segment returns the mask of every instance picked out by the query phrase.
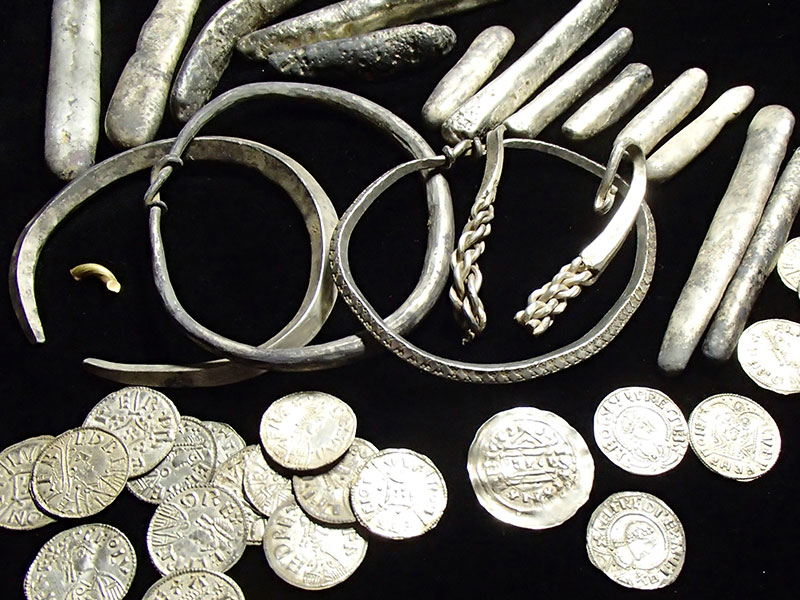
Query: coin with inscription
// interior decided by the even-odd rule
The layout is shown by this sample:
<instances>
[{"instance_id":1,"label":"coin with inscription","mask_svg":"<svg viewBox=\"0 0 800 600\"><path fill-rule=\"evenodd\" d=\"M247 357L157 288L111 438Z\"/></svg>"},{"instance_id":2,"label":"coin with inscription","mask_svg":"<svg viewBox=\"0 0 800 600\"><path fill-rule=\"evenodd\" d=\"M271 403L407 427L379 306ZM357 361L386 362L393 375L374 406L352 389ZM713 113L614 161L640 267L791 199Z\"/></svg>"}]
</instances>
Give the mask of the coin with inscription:
<instances>
[{"instance_id":1,"label":"coin with inscription","mask_svg":"<svg viewBox=\"0 0 800 600\"><path fill-rule=\"evenodd\" d=\"M24 581L24 591L28 600L71 600L75 599L110 600L120 600L125 596L134 578L136 567L136 555L130 542L124 534L116 528L102 524L86 524L61 532L45 543L30 566Z\"/></svg>"},{"instance_id":2,"label":"coin with inscription","mask_svg":"<svg viewBox=\"0 0 800 600\"><path fill-rule=\"evenodd\" d=\"M130 456L130 477L136 477L153 469L167 454L174 444L179 428L180 416L175 406L169 398L161 393L146 387L127 387L105 396L88 414L83 424L86 427L95 427L113 433L124 443Z\"/></svg>"},{"instance_id":3,"label":"coin with inscription","mask_svg":"<svg viewBox=\"0 0 800 600\"><path fill-rule=\"evenodd\" d=\"M706 467L726 477L745 482L759 477L772 468L778 459L781 447L781 437L776 422L762 407L750 399L736 394L719 394L703 400L692 412L689 419L689 435L692 449Z\"/></svg>"},{"instance_id":4,"label":"coin with inscription","mask_svg":"<svg viewBox=\"0 0 800 600\"><path fill-rule=\"evenodd\" d=\"M331 528L311 521L295 503L289 502L278 508L269 519L263 546L268 563L275 573L289 584L307 590L320 590L332 587L347 579L356 570L363 560L367 549L367 540L353 528Z\"/></svg>"},{"instance_id":5,"label":"coin with inscription","mask_svg":"<svg viewBox=\"0 0 800 600\"><path fill-rule=\"evenodd\" d=\"M216 460L216 448L212 434L200 421L192 417L182 416L180 428L173 447L165 458L152 470L146 474L128 482L128 490L138 498L144 501L157 504L169 496L188 487L208 483L213 476Z\"/></svg>"},{"instance_id":6,"label":"coin with inscription","mask_svg":"<svg viewBox=\"0 0 800 600\"><path fill-rule=\"evenodd\" d=\"M238 452L245 448L246 443L236 430L228 424L214 421L202 421L203 425L211 432L215 441L217 456L217 465L221 465Z\"/></svg>"},{"instance_id":7,"label":"coin with inscription","mask_svg":"<svg viewBox=\"0 0 800 600\"><path fill-rule=\"evenodd\" d=\"M269 516L281 505L289 501L293 501L292 486L291 479L275 471L267 462L259 446L249 446L244 450L245 456L245 463L243 484L246 498L262 515Z\"/></svg>"},{"instance_id":8,"label":"coin with inscription","mask_svg":"<svg viewBox=\"0 0 800 600\"><path fill-rule=\"evenodd\" d=\"M591 515L587 529L587 552L591 563L618 584L626 587L644 590L658 589L673 583L679 575L685 560L686 544L683 526L673 511L659 498L643 492L620 492L611 495Z\"/></svg>"},{"instance_id":9,"label":"coin with inscription","mask_svg":"<svg viewBox=\"0 0 800 600\"><path fill-rule=\"evenodd\" d=\"M246 540L248 545L262 545L267 520L253 508L245 497L243 483L246 455L245 449L243 449L218 466L211 481L211 485L223 488L229 492L238 500L242 507L246 530ZM253 446L259 451L259 447Z\"/></svg>"},{"instance_id":10,"label":"coin with inscription","mask_svg":"<svg viewBox=\"0 0 800 600\"><path fill-rule=\"evenodd\" d=\"M428 457L408 449L385 449L370 457L359 469L351 489L351 507L358 521L372 533L391 539L404 539L421 535L434 528L441 518L447 503L447 489L443 476Z\"/></svg>"},{"instance_id":11,"label":"coin with inscription","mask_svg":"<svg viewBox=\"0 0 800 600\"><path fill-rule=\"evenodd\" d=\"M469 449L467 468L474 491L480 504L497 519L516 526L532 529L542 529L557 526L573 516L588 499L593 484L594 463L584 438L564 420L554 413L529 407L519 407L498 413L489 419L479 428Z\"/></svg>"},{"instance_id":12,"label":"coin with inscription","mask_svg":"<svg viewBox=\"0 0 800 600\"><path fill-rule=\"evenodd\" d=\"M33 465L43 449L56 438L49 436L39 436L22 441L7 448L0 453L0 527L15 530L33 530L55 521L38 509L32 496L30 483Z\"/></svg>"},{"instance_id":13,"label":"coin with inscription","mask_svg":"<svg viewBox=\"0 0 800 600\"><path fill-rule=\"evenodd\" d=\"M121 440L107 431L89 427L80 427L68 431L58 436L41 451L33 466L31 484L32 494L38 506L51 515L68 518L80 518L96 514L111 504L124 488L128 477L129 459L127 449Z\"/></svg>"},{"instance_id":14,"label":"coin with inscription","mask_svg":"<svg viewBox=\"0 0 800 600\"><path fill-rule=\"evenodd\" d=\"M594 437L599 448L614 464L631 473L642 475L657 475L672 469L682 460L688 448L688 428L686 420L680 408L664 393L654 389L643 387L627 387L616 390L605 397L598 406L594 418Z\"/></svg>"},{"instance_id":15,"label":"coin with inscription","mask_svg":"<svg viewBox=\"0 0 800 600\"><path fill-rule=\"evenodd\" d=\"M800 323L779 319L771 319L754 323L743 332L738 342L737 355L740 364L745 372L757 385L768 390L785 395L800 393Z\"/></svg>"},{"instance_id":16,"label":"coin with inscription","mask_svg":"<svg viewBox=\"0 0 800 600\"><path fill-rule=\"evenodd\" d=\"M356 518L352 511L350 503L350 490L355 480L359 468L372 456L378 452L377 448L369 442L360 438L355 438L352 445L341 459L329 470L321 474L303 476L298 474L292 478L292 485L297 502L304 511L312 517L325 523L339 524L356 523Z\"/></svg>"},{"instance_id":17,"label":"coin with inscription","mask_svg":"<svg viewBox=\"0 0 800 600\"><path fill-rule=\"evenodd\" d=\"M145 593L142 600L245 600L243 592L233 579L222 573L204 570L192 570L179 572L161 579L152 585Z\"/></svg>"},{"instance_id":18,"label":"coin with inscription","mask_svg":"<svg viewBox=\"0 0 800 600\"><path fill-rule=\"evenodd\" d=\"M780 253L777 264L777 270L780 278L784 284L792 290L797 291L800 287L800 237L788 241Z\"/></svg>"},{"instance_id":19,"label":"coin with inscription","mask_svg":"<svg viewBox=\"0 0 800 600\"><path fill-rule=\"evenodd\" d=\"M345 453L354 439L356 427L356 417L351 408L338 398L322 392L310 391L290 394L273 402L263 415L260 427L260 437L267 454L278 464L286 468L299 471L317 469L333 463Z\"/></svg>"},{"instance_id":20,"label":"coin with inscription","mask_svg":"<svg viewBox=\"0 0 800 600\"><path fill-rule=\"evenodd\" d=\"M240 504L228 491L218 487L207 485L189 488L176 493L158 506L150 522L147 533L147 547L154 566L164 575L172 574L181 571L198 569L224 572L233 566L241 557L246 546L244 518Z\"/></svg>"}]
</instances>

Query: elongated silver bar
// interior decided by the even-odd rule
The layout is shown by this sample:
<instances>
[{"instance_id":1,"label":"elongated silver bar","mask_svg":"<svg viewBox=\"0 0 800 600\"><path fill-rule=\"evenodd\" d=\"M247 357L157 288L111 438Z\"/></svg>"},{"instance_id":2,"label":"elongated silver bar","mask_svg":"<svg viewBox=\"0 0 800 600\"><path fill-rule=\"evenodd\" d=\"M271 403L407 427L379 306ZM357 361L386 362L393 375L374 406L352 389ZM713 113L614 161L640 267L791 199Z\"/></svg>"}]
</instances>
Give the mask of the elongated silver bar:
<instances>
[{"instance_id":1,"label":"elongated silver bar","mask_svg":"<svg viewBox=\"0 0 800 600\"><path fill-rule=\"evenodd\" d=\"M760 222L737 271L728 287L704 341L702 351L708 358L718 361L725 361L731 356L745 327L752 308L760 293L767 278L776 265L780 251L786 242L793 223L800 207L800 150L796 150L783 172L765 208Z\"/></svg>"},{"instance_id":2,"label":"elongated silver bar","mask_svg":"<svg viewBox=\"0 0 800 600\"><path fill-rule=\"evenodd\" d=\"M378 30L387 27L401 25L439 16L454 14L499 1L495 0L344 0L243 36L236 45L237 49L248 58L265 60L272 52L290 50L321 41L346 38Z\"/></svg>"},{"instance_id":3,"label":"elongated silver bar","mask_svg":"<svg viewBox=\"0 0 800 600\"><path fill-rule=\"evenodd\" d=\"M617 6L619 0L582 0L546 33L512 65L461 106L442 126L442 134L449 143L456 143L460 140L478 137L501 123L525 102L562 64L568 60L607 19Z\"/></svg>"},{"instance_id":4,"label":"elongated silver bar","mask_svg":"<svg viewBox=\"0 0 800 600\"><path fill-rule=\"evenodd\" d=\"M547 87L530 102L507 119L505 125L511 133L524 138L534 138L546 127L562 114L571 106L595 83L626 55L633 43L633 34L629 28L621 28L596 49Z\"/></svg>"},{"instance_id":5,"label":"elongated silver bar","mask_svg":"<svg viewBox=\"0 0 800 600\"><path fill-rule=\"evenodd\" d=\"M427 125L433 128L441 127L442 123L456 111L460 105L478 91L492 74L511 48L515 40L513 32L504 26L492 26L481 32L475 39L461 58L436 86L422 108L422 118Z\"/></svg>"},{"instance_id":6,"label":"elongated silver bar","mask_svg":"<svg viewBox=\"0 0 800 600\"><path fill-rule=\"evenodd\" d=\"M631 63L624 68L615 79L578 109L562 126L563 133L568 137L575 140L582 140L590 138L598 134L615 123L631 110L653 85L653 77L651 69L642 63Z\"/></svg>"},{"instance_id":7,"label":"elongated silver bar","mask_svg":"<svg viewBox=\"0 0 800 600\"><path fill-rule=\"evenodd\" d=\"M665 373L676 374L684 369L722 298L728 284L739 265L760 218L785 154L789 138L794 128L794 115L785 107L773 105L761 108L750 124L742 153L729 185L715 214L690 275L679 297L670 319L658 357L659 366Z\"/></svg>"},{"instance_id":8,"label":"elongated silver bar","mask_svg":"<svg viewBox=\"0 0 800 600\"><path fill-rule=\"evenodd\" d=\"M154 139L163 116L175 67L185 44L200 0L160 0L144 25L138 38L136 50L124 68L110 101L105 120L106 135L114 144L124 147L138 146Z\"/></svg>"},{"instance_id":9,"label":"elongated silver bar","mask_svg":"<svg viewBox=\"0 0 800 600\"><path fill-rule=\"evenodd\" d=\"M100 107L100 0L54 0L51 23L52 29L51 50L46 105L45 142L45 158L50 170L62 179L70 180L93 164L99 133Z\"/></svg>"},{"instance_id":10,"label":"elongated silver bar","mask_svg":"<svg viewBox=\"0 0 800 600\"><path fill-rule=\"evenodd\" d=\"M195 40L183 61L174 82L170 100L172 114L179 122L186 122L208 101L217 86L222 75L230 62L236 42L243 36L271 22L302 0L230 0L219 9L206 24Z\"/></svg>"},{"instance_id":11,"label":"elongated silver bar","mask_svg":"<svg viewBox=\"0 0 800 600\"><path fill-rule=\"evenodd\" d=\"M727 123L739 116L751 103L755 92L751 86L739 86L726 91L707 109L698 117L671 138L647 160L648 178L653 181L663 181L672 177L685 167L709 146Z\"/></svg>"}]
</instances>

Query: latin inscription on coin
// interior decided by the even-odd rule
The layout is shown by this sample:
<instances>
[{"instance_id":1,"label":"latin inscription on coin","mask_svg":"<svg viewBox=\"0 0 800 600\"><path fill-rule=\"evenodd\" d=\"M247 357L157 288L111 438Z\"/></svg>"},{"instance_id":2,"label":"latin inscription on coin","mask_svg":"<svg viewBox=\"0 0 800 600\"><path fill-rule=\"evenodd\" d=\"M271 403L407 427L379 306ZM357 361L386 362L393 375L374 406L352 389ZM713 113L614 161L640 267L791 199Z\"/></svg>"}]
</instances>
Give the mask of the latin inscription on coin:
<instances>
[{"instance_id":1,"label":"latin inscription on coin","mask_svg":"<svg viewBox=\"0 0 800 600\"><path fill-rule=\"evenodd\" d=\"M780 253L777 265L777 270L780 278L786 286L795 291L800 287L800 237L788 241Z\"/></svg>"},{"instance_id":2,"label":"latin inscription on coin","mask_svg":"<svg viewBox=\"0 0 800 600\"><path fill-rule=\"evenodd\" d=\"M614 464L631 473L642 475L656 475L670 470L680 462L688 449L688 426L682 412L670 398L660 391L644 387L628 387L614 391L601 401L594 415L594 436L599 448Z\"/></svg>"},{"instance_id":3,"label":"latin inscription on coin","mask_svg":"<svg viewBox=\"0 0 800 600\"><path fill-rule=\"evenodd\" d=\"M264 550L268 563L277 575L292 585L307 590L319 590L329 588L347 579L362 562L367 550L367 542L354 528L331 528L312 522L295 503L287 503L278 508L269 519L264 540Z\"/></svg>"},{"instance_id":4,"label":"latin inscription on coin","mask_svg":"<svg viewBox=\"0 0 800 600\"><path fill-rule=\"evenodd\" d=\"M704 465L723 476L742 481L749 481L762 475L774 466L779 456L781 445L780 433L774 420L760 405L745 397L734 394L719 394L702 401L691 414L689 420L690 442L693 450Z\"/></svg>"},{"instance_id":5,"label":"latin inscription on coin","mask_svg":"<svg viewBox=\"0 0 800 600\"><path fill-rule=\"evenodd\" d=\"M215 441L217 456L217 465L220 465L226 461L245 447L246 443L242 437L229 424L213 421L202 421L203 425L211 432Z\"/></svg>"},{"instance_id":6,"label":"latin inscription on coin","mask_svg":"<svg viewBox=\"0 0 800 600\"><path fill-rule=\"evenodd\" d=\"M7 448L0 453L0 527L16 530L29 530L39 528L55 521L39 510L32 497L30 484L33 465L43 449L52 442L55 438L51 436L40 436L22 441Z\"/></svg>"},{"instance_id":7,"label":"latin inscription on coin","mask_svg":"<svg viewBox=\"0 0 800 600\"><path fill-rule=\"evenodd\" d=\"M293 500L291 479L275 471L267 462L263 455L260 446L248 446L245 450L244 488L245 494L250 503L263 515L270 516L280 505Z\"/></svg>"},{"instance_id":8,"label":"latin inscription on coin","mask_svg":"<svg viewBox=\"0 0 800 600\"><path fill-rule=\"evenodd\" d=\"M359 522L371 532L392 539L402 539L421 535L435 527L444 512L447 502L447 489L441 473L427 457L408 449L386 449L372 456L358 471L356 480L351 489L351 506Z\"/></svg>"},{"instance_id":9,"label":"latin inscription on coin","mask_svg":"<svg viewBox=\"0 0 800 600\"><path fill-rule=\"evenodd\" d=\"M771 391L783 394L791 394L800 393L800 323L779 319L772 319L758 322L750 326L743 332L738 344L737 354L739 362L747 375L758 385Z\"/></svg>"},{"instance_id":10,"label":"latin inscription on coin","mask_svg":"<svg viewBox=\"0 0 800 600\"><path fill-rule=\"evenodd\" d=\"M86 524L61 532L46 543L39 552L28 570L24 584L25 593L28 600L121 600L128 590L134 577L136 566L136 556L130 542L122 532L110 526L101 524Z\"/></svg>"},{"instance_id":11,"label":"latin inscription on coin","mask_svg":"<svg viewBox=\"0 0 800 600\"><path fill-rule=\"evenodd\" d=\"M685 534L682 525L676 515L664 502L652 495L641 492L620 492L609 497L592 513L587 530L587 553L592 564L617 583L626 587L645 590L658 589L670 584L678 577L684 562L686 550Z\"/></svg>"},{"instance_id":12,"label":"latin inscription on coin","mask_svg":"<svg viewBox=\"0 0 800 600\"><path fill-rule=\"evenodd\" d=\"M80 427L61 434L43 450L35 462L32 473L32 493L38 505L53 516L80 518L98 513L112 503L124 488L128 477L129 459L127 451L121 440L109 432L89 427Z\"/></svg>"},{"instance_id":13,"label":"latin inscription on coin","mask_svg":"<svg viewBox=\"0 0 800 600\"><path fill-rule=\"evenodd\" d=\"M594 463L584 440L567 422L553 413L528 407L520 407L498 413L485 422L478 430L469 450L467 466L471 483L481 505L491 514L500 520L516 526L537 529L552 527L560 524L575 514L588 498L593 484Z\"/></svg>"},{"instance_id":14,"label":"latin inscription on coin","mask_svg":"<svg viewBox=\"0 0 800 600\"><path fill-rule=\"evenodd\" d=\"M225 574L211 571L194 570L177 573L161 579L151 586L145 593L142 600L245 600L243 593L235 581Z\"/></svg>"},{"instance_id":15,"label":"latin inscription on coin","mask_svg":"<svg viewBox=\"0 0 800 600\"><path fill-rule=\"evenodd\" d=\"M244 450L240 450L226 461L218 466L210 484L222 488L229 492L238 500L242 507L246 530L246 540L249 545L262 545L267 520L260 514L256 512L245 497L243 486L243 481L246 455ZM261 451L256 445L255 449Z\"/></svg>"}]
</instances>

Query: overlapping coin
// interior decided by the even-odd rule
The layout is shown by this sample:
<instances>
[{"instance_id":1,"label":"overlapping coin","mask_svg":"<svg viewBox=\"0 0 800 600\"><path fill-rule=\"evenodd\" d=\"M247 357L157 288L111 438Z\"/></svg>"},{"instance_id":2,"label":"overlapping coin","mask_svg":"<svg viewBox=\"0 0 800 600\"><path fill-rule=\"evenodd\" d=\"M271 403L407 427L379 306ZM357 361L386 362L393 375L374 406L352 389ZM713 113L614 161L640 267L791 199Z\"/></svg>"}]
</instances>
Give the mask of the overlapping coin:
<instances>
[{"instance_id":1,"label":"overlapping coin","mask_svg":"<svg viewBox=\"0 0 800 600\"><path fill-rule=\"evenodd\" d=\"M243 483L246 457L246 453L243 449L218 466L211 481L211 485L223 488L238 500L242 508L246 531L246 541L248 545L262 545L266 524L266 518L255 510L245 497ZM255 449L260 451L258 447L254 445Z\"/></svg>"},{"instance_id":2,"label":"overlapping coin","mask_svg":"<svg viewBox=\"0 0 800 600\"><path fill-rule=\"evenodd\" d=\"M270 516L280 505L293 500L291 479L275 471L267 462L263 455L260 446L247 446L243 452L245 453L244 478L243 482L245 495L251 504L263 515Z\"/></svg>"},{"instance_id":3,"label":"overlapping coin","mask_svg":"<svg viewBox=\"0 0 800 600\"><path fill-rule=\"evenodd\" d=\"M738 343L737 356L744 371L757 385L768 390L785 395L800 393L800 324L782 319L772 319L754 323L743 332Z\"/></svg>"},{"instance_id":4,"label":"overlapping coin","mask_svg":"<svg viewBox=\"0 0 800 600\"><path fill-rule=\"evenodd\" d=\"M202 423L211 433L214 439L216 448L216 464L221 465L234 455L246 447L246 443L244 440L233 427L225 423L214 421L202 421Z\"/></svg>"},{"instance_id":5,"label":"overlapping coin","mask_svg":"<svg viewBox=\"0 0 800 600\"><path fill-rule=\"evenodd\" d=\"M800 287L800 237L788 241L780 253L777 264L777 270L780 278L785 285L794 291L798 291Z\"/></svg>"},{"instance_id":6,"label":"overlapping coin","mask_svg":"<svg viewBox=\"0 0 800 600\"><path fill-rule=\"evenodd\" d=\"M51 443L55 438L51 436L39 436L22 441L7 448L0 453L0 527L16 530L31 530L55 522L52 518L41 512L35 503L31 491L31 477L33 465L43 449Z\"/></svg>"},{"instance_id":7,"label":"overlapping coin","mask_svg":"<svg viewBox=\"0 0 800 600\"><path fill-rule=\"evenodd\" d=\"M142 600L245 600L244 594L236 582L227 575L218 572L199 570L190 570L176 573L158 580L145 593Z\"/></svg>"}]
</instances>

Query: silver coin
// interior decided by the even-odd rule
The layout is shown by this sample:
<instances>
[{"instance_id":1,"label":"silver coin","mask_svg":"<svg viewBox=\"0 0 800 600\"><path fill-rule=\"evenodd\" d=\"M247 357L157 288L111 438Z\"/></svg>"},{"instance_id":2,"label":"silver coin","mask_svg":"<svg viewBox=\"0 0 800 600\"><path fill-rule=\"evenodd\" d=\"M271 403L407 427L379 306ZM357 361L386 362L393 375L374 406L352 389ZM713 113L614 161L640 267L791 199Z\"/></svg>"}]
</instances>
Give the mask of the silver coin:
<instances>
[{"instance_id":1,"label":"silver coin","mask_svg":"<svg viewBox=\"0 0 800 600\"><path fill-rule=\"evenodd\" d=\"M229 492L238 500L242 507L246 530L246 540L248 545L262 545L267 520L260 514L256 512L245 497L243 485L245 462L247 454L243 449L218 466L211 481L211 485L223 488ZM253 447L260 452L258 446Z\"/></svg>"},{"instance_id":2,"label":"silver coin","mask_svg":"<svg viewBox=\"0 0 800 600\"><path fill-rule=\"evenodd\" d=\"M403 539L421 535L435 527L444 512L447 502L447 489L443 476L430 459L423 455L407 449L385 449L372 456L359 470L351 491L351 507L358 521L371 532L386 538Z\"/></svg>"},{"instance_id":3,"label":"silver coin","mask_svg":"<svg viewBox=\"0 0 800 600\"><path fill-rule=\"evenodd\" d=\"M616 390L604 398L598 406L594 416L594 437L599 448L614 464L631 473L642 475L657 475L673 469L683 458L688 448L688 428L686 420L680 408L664 393L654 389L643 387L627 387Z\"/></svg>"},{"instance_id":4,"label":"silver coin","mask_svg":"<svg viewBox=\"0 0 800 600\"><path fill-rule=\"evenodd\" d=\"M215 441L217 456L217 465L220 465L240 451L247 445L243 438L238 433L235 429L228 424L214 421L202 421L203 425L210 430Z\"/></svg>"},{"instance_id":5,"label":"silver coin","mask_svg":"<svg viewBox=\"0 0 800 600\"><path fill-rule=\"evenodd\" d=\"M142 600L245 600L243 592L233 579L222 573L204 570L190 570L176 573L158 580L145 593Z\"/></svg>"},{"instance_id":6,"label":"silver coin","mask_svg":"<svg viewBox=\"0 0 800 600\"><path fill-rule=\"evenodd\" d=\"M798 291L800 287L800 237L788 241L780 253L777 264L777 271L782 282L788 287L794 291Z\"/></svg>"},{"instance_id":7,"label":"silver coin","mask_svg":"<svg viewBox=\"0 0 800 600\"><path fill-rule=\"evenodd\" d=\"M610 496L592 513L587 530L587 552L591 563L618 584L626 587L644 590L658 589L673 583L679 575L685 560L686 544L683 526L673 511L662 501L656 497L642 492L620 492Z\"/></svg>"},{"instance_id":8,"label":"silver coin","mask_svg":"<svg viewBox=\"0 0 800 600\"><path fill-rule=\"evenodd\" d=\"M757 385L768 390L785 395L800 393L800 323L779 319L772 319L757 322L747 328L742 334L738 342L737 355L740 364L745 372Z\"/></svg>"},{"instance_id":9,"label":"silver coin","mask_svg":"<svg viewBox=\"0 0 800 600\"><path fill-rule=\"evenodd\" d=\"M96 514L111 504L125 487L129 469L129 458L126 447L121 440L109 432L89 427L80 427L68 431L58 436L42 450L33 467L31 485L32 494L38 506L51 515L68 518L80 518Z\"/></svg>"},{"instance_id":10,"label":"silver coin","mask_svg":"<svg viewBox=\"0 0 800 600\"><path fill-rule=\"evenodd\" d=\"M359 567L366 553L368 542L353 528L329 528L311 521L295 503L289 502L278 508L269 519L263 547L269 565L278 576L290 584L306 590L316 590L327 589L344 581Z\"/></svg>"},{"instance_id":11,"label":"silver coin","mask_svg":"<svg viewBox=\"0 0 800 600\"><path fill-rule=\"evenodd\" d=\"M246 546L245 526L241 505L228 491L218 487L208 485L189 488L175 494L158 506L150 522L147 533L147 547L152 561L157 570L166 576L181 571L198 569L224 572L233 566L241 557Z\"/></svg>"},{"instance_id":12,"label":"silver coin","mask_svg":"<svg viewBox=\"0 0 800 600\"><path fill-rule=\"evenodd\" d=\"M356 523L356 518L350 505L350 491L358 473L358 469L372 456L378 452L377 448L369 442L360 438L355 438L352 445L341 459L329 470L323 473L311 476L303 476L297 475L292 478L293 491L298 504L310 516L325 523L338 524Z\"/></svg>"},{"instance_id":13,"label":"silver coin","mask_svg":"<svg viewBox=\"0 0 800 600\"><path fill-rule=\"evenodd\" d=\"M22 441L7 448L0 453L0 527L15 530L33 530L55 521L39 510L32 497L30 484L33 465L43 449L56 438L49 436L39 436Z\"/></svg>"},{"instance_id":14,"label":"silver coin","mask_svg":"<svg viewBox=\"0 0 800 600\"><path fill-rule=\"evenodd\" d=\"M593 484L594 463L585 441L577 431L556 414L529 407L520 407L498 413L485 422L478 430L469 449L467 468L474 491L481 505L497 519L516 526L532 529L541 529L557 526L573 516L588 499Z\"/></svg>"},{"instance_id":15,"label":"silver coin","mask_svg":"<svg viewBox=\"0 0 800 600\"><path fill-rule=\"evenodd\" d=\"M144 387L127 387L105 396L89 413L82 426L99 428L114 434L126 445L130 458L130 477L141 475L153 469L167 454L173 446L178 432L180 416L175 406L169 398L157 391Z\"/></svg>"},{"instance_id":16,"label":"silver coin","mask_svg":"<svg viewBox=\"0 0 800 600\"><path fill-rule=\"evenodd\" d=\"M120 600L127 592L135 575L136 565L136 555L130 542L122 532L113 527L102 524L86 524L61 532L45 543L30 566L24 582L24 591L28 600L75 600L79 599L106 600Z\"/></svg>"},{"instance_id":17,"label":"silver coin","mask_svg":"<svg viewBox=\"0 0 800 600\"><path fill-rule=\"evenodd\" d=\"M691 414L689 420L690 443L694 452L706 467L726 477L745 482L760 477L774 466L780 453L781 437L776 423L762 407L748 398L735 394L719 394L702 401Z\"/></svg>"},{"instance_id":18,"label":"silver coin","mask_svg":"<svg viewBox=\"0 0 800 600\"><path fill-rule=\"evenodd\" d=\"M274 470L267 462L259 446L248 446L245 450L245 464L243 484L246 498L262 515L269 516L281 505L293 500L291 480Z\"/></svg>"},{"instance_id":19,"label":"silver coin","mask_svg":"<svg viewBox=\"0 0 800 600\"><path fill-rule=\"evenodd\" d=\"M213 476L216 460L216 448L212 434L200 421L192 417L182 416L180 428L173 447L165 458L152 470L146 474L128 482L128 490L138 498L147 502L158 504L171 495L192 486L208 483Z\"/></svg>"},{"instance_id":20,"label":"silver coin","mask_svg":"<svg viewBox=\"0 0 800 600\"><path fill-rule=\"evenodd\" d=\"M268 455L278 464L286 468L299 471L317 469L333 463L345 453L354 439L356 427L356 418L352 409L338 398L322 392L311 391L290 394L273 402L263 415L260 428L261 441Z\"/></svg>"}]
</instances>

